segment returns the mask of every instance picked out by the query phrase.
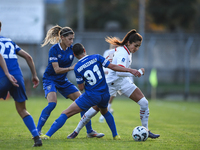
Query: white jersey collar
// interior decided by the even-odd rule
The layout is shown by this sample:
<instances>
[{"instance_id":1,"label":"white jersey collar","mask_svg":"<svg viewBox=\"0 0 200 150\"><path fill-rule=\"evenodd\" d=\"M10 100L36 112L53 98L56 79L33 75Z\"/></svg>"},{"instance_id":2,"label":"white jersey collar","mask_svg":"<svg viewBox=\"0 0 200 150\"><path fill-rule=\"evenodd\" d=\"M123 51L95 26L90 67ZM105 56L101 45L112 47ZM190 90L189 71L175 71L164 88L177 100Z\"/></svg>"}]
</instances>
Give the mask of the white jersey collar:
<instances>
[{"instance_id":1,"label":"white jersey collar","mask_svg":"<svg viewBox=\"0 0 200 150\"><path fill-rule=\"evenodd\" d=\"M129 55L130 55L130 52L126 46L125 45L123 46Z\"/></svg>"},{"instance_id":2,"label":"white jersey collar","mask_svg":"<svg viewBox=\"0 0 200 150\"><path fill-rule=\"evenodd\" d=\"M58 44L60 49L63 50L59 42Z\"/></svg>"},{"instance_id":3,"label":"white jersey collar","mask_svg":"<svg viewBox=\"0 0 200 150\"><path fill-rule=\"evenodd\" d=\"M85 56L78 60L80 61L86 57L89 55L87 55Z\"/></svg>"}]
</instances>

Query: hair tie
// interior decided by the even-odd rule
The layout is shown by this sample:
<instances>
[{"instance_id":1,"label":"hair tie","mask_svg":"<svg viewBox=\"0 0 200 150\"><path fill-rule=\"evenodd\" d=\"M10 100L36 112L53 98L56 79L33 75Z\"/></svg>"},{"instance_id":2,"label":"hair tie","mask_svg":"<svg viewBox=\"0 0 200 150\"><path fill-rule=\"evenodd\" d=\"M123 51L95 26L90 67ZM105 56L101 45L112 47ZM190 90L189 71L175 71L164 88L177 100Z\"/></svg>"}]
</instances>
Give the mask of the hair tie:
<instances>
[{"instance_id":1,"label":"hair tie","mask_svg":"<svg viewBox=\"0 0 200 150\"><path fill-rule=\"evenodd\" d=\"M74 33L72 31L68 31L61 34L62 35L72 32L70 33Z\"/></svg>"}]
</instances>

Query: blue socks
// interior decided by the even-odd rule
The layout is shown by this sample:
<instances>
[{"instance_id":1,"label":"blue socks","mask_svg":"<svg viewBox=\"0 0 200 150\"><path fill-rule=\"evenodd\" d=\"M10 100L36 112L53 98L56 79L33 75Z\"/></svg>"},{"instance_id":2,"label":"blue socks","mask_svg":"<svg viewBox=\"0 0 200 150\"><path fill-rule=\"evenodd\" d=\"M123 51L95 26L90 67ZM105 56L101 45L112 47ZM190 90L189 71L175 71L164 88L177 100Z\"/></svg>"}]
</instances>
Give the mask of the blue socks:
<instances>
[{"instance_id":1,"label":"blue socks","mask_svg":"<svg viewBox=\"0 0 200 150\"><path fill-rule=\"evenodd\" d=\"M36 127L33 119L31 115L29 115L25 117L24 116L23 120L25 124L31 133L33 137L38 136L39 136L38 131Z\"/></svg>"},{"instance_id":2,"label":"blue socks","mask_svg":"<svg viewBox=\"0 0 200 150\"><path fill-rule=\"evenodd\" d=\"M105 115L103 115L109 127L112 132L113 137L115 137L117 134L118 136L117 131L114 119L113 115L108 111Z\"/></svg>"},{"instance_id":3,"label":"blue socks","mask_svg":"<svg viewBox=\"0 0 200 150\"><path fill-rule=\"evenodd\" d=\"M58 119L54 120L56 121L54 122L49 130L46 134L46 135L50 137L59 129L63 126L68 118L65 114L61 114Z\"/></svg>"},{"instance_id":4,"label":"blue socks","mask_svg":"<svg viewBox=\"0 0 200 150\"><path fill-rule=\"evenodd\" d=\"M40 131L41 133L41 130L47 120L50 115L50 114L54 108L55 108L56 104L55 102L52 102L48 103L48 104L43 110L40 116L37 127L39 133Z\"/></svg>"},{"instance_id":5,"label":"blue socks","mask_svg":"<svg viewBox=\"0 0 200 150\"><path fill-rule=\"evenodd\" d=\"M87 133L91 133L93 130L91 124L91 120L85 125L87 132ZM85 111L82 111L81 113L80 111L81 117L85 114Z\"/></svg>"}]
</instances>

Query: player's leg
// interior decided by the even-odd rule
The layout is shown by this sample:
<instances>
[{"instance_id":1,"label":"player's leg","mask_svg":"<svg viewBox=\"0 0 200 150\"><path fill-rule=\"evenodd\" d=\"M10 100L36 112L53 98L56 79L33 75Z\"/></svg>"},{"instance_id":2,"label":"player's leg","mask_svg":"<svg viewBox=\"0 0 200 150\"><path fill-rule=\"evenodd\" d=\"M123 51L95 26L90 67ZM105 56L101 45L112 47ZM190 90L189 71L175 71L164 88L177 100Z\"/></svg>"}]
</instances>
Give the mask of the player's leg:
<instances>
[{"instance_id":1,"label":"player's leg","mask_svg":"<svg viewBox=\"0 0 200 150\"><path fill-rule=\"evenodd\" d=\"M74 101L67 109L63 111L61 115L59 116L52 125L48 132L44 135L41 136L42 139L48 139L59 129L64 125L67 119L76 114L82 111L82 110Z\"/></svg>"},{"instance_id":2,"label":"player's leg","mask_svg":"<svg viewBox=\"0 0 200 150\"><path fill-rule=\"evenodd\" d=\"M93 117L99 112L99 108L96 106L91 107L85 114L84 114L79 122L79 123L76 128L71 134L67 136L68 139L72 139L76 137L79 133L80 131L91 119ZM93 130L92 132L87 134L87 137L92 138L92 137L96 137L99 138L104 136L104 134L102 133L97 133L97 132Z\"/></svg>"},{"instance_id":3,"label":"player's leg","mask_svg":"<svg viewBox=\"0 0 200 150\"><path fill-rule=\"evenodd\" d=\"M68 95L69 98L74 101L82 94L78 91L73 93L72 93ZM90 119L86 125L85 123L85 125L87 132L88 133L92 132L91 120L90 122ZM80 114L82 118L85 113L85 111L82 111Z\"/></svg>"},{"instance_id":4,"label":"player's leg","mask_svg":"<svg viewBox=\"0 0 200 150\"><path fill-rule=\"evenodd\" d=\"M21 75L16 75L15 77L19 86L20 87L17 87L13 86L10 90L10 95L12 96L15 101L16 110L23 120L25 124L31 133L33 137L35 144L32 146L42 146L42 142L39 136L39 134L34 122L33 118L32 117L28 112L26 109L26 107L25 103L27 99L26 93L25 90L25 86L23 78Z\"/></svg>"},{"instance_id":5,"label":"player's leg","mask_svg":"<svg viewBox=\"0 0 200 150\"><path fill-rule=\"evenodd\" d=\"M133 100L139 104L140 106L140 117L142 125L143 126L148 129L148 124L149 112L148 101L144 96L140 89L138 88L136 88L132 94L131 94L129 98ZM152 138L157 138L161 135L155 134L154 134L149 131L149 137Z\"/></svg>"},{"instance_id":6,"label":"player's leg","mask_svg":"<svg viewBox=\"0 0 200 150\"><path fill-rule=\"evenodd\" d=\"M128 97L140 105L140 117L142 125L143 126L147 128L148 130L148 124L149 112L148 101L144 96L140 89L133 83L132 83L125 78L122 81L122 83L126 83L127 84L122 84L120 91L126 96ZM149 137L153 138L157 138L161 135L155 134L154 134L149 131Z\"/></svg>"},{"instance_id":7,"label":"player's leg","mask_svg":"<svg viewBox=\"0 0 200 150\"><path fill-rule=\"evenodd\" d=\"M42 127L43 127L49 117L51 113L54 109L56 107L57 101L57 93L56 95L57 90L54 82L53 82L49 80L43 80L43 87L45 94L45 98L47 98L48 104L42 111L38 121L37 128L40 135L41 133Z\"/></svg>"},{"instance_id":8,"label":"player's leg","mask_svg":"<svg viewBox=\"0 0 200 150\"><path fill-rule=\"evenodd\" d=\"M104 117L112 133L114 141L115 140L120 140L120 136L118 135L114 119L113 115L109 112L107 108L100 108L101 113Z\"/></svg>"},{"instance_id":9,"label":"player's leg","mask_svg":"<svg viewBox=\"0 0 200 150\"><path fill-rule=\"evenodd\" d=\"M148 103L147 99L146 99L141 91L134 83L130 82L129 78L124 78L121 82L125 83L123 84L122 85L120 91L122 94L128 97L140 105L140 117L142 125L143 126L147 128L148 130L148 122L149 112Z\"/></svg>"},{"instance_id":10,"label":"player's leg","mask_svg":"<svg viewBox=\"0 0 200 150\"><path fill-rule=\"evenodd\" d=\"M119 83L118 85L117 81L110 83L106 83L108 84L109 92L111 96L108 103L108 112L111 108L111 104L113 100L117 95L117 92L120 88ZM104 118L102 114L99 119L99 122L103 122L104 120Z\"/></svg>"},{"instance_id":11,"label":"player's leg","mask_svg":"<svg viewBox=\"0 0 200 150\"><path fill-rule=\"evenodd\" d=\"M86 124L90 121L92 117L96 115L98 113L99 109L97 106L94 105L98 104L101 100L101 96L99 95L89 95L85 93L83 93L79 98L75 100L75 101L79 107L83 110L88 110L83 116L79 122L78 126L76 128L73 132L72 134L68 135L68 137L66 138L72 139L76 137L85 124ZM97 132L93 130L92 132L87 134L87 137L91 137L89 138L95 137L100 138L98 137L102 137L105 135L102 133L97 133ZM94 106L93 107L93 108L90 107Z\"/></svg>"},{"instance_id":12,"label":"player's leg","mask_svg":"<svg viewBox=\"0 0 200 150\"><path fill-rule=\"evenodd\" d=\"M108 91L107 93L106 93L101 96L102 98L101 102L98 104L98 106L102 115L103 115L112 133L114 141L115 140L120 140L120 136L118 135L114 119L113 115L109 112L107 107L109 99L110 99L110 95Z\"/></svg>"},{"instance_id":13,"label":"player's leg","mask_svg":"<svg viewBox=\"0 0 200 150\"><path fill-rule=\"evenodd\" d=\"M104 136L104 134L96 132L96 131L92 129L91 122L90 118L85 125L87 132L87 136L92 135L94 137L100 137ZM72 93L68 95L69 98L74 101L81 95L80 91L78 91L73 93ZM91 109L89 112L91 116L94 116L99 112L94 109ZM84 110L80 113L82 118L85 118L83 117L86 112L86 110L85 112ZM82 126L82 125L83 124L79 125ZM78 128L77 131L79 130L80 131ZM81 120L80 122L82 123Z\"/></svg>"},{"instance_id":14,"label":"player's leg","mask_svg":"<svg viewBox=\"0 0 200 150\"><path fill-rule=\"evenodd\" d=\"M113 100L115 97L116 96L111 96L108 104L108 110L112 115L113 113L113 109L111 108ZM99 119L100 124L101 123L104 122L104 118L102 114Z\"/></svg>"},{"instance_id":15,"label":"player's leg","mask_svg":"<svg viewBox=\"0 0 200 150\"><path fill-rule=\"evenodd\" d=\"M34 122L34 121L32 117L28 112L26 109L25 105L25 101L23 102L19 102L15 101L15 105L18 113L20 115L24 122L27 127L31 133L33 137L35 144L32 146L42 146L42 142L39 136L39 134Z\"/></svg>"},{"instance_id":16,"label":"player's leg","mask_svg":"<svg viewBox=\"0 0 200 150\"><path fill-rule=\"evenodd\" d=\"M56 107L57 101L57 97L56 92L50 92L49 94L48 92L46 99L47 97L48 103L48 104L42 111L40 117L38 121L37 128L40 135L41 133L42 127L43 127L49 117L51 113L54 109Z\"/></svg>"},{"instance_id":17,"label":"player's leg","mask_svg":"<svg viewBox=\"0 0 200 150\"><path fill-rule=\"evenodd\" d=\"M148 129L148 122L149 114L148 101L144 96L142 92L141 92L139 88L136 88L130 96L129 98L131 99L140 105L140 117L142 125L143 126Z\"/></svg>"}]
</instances>

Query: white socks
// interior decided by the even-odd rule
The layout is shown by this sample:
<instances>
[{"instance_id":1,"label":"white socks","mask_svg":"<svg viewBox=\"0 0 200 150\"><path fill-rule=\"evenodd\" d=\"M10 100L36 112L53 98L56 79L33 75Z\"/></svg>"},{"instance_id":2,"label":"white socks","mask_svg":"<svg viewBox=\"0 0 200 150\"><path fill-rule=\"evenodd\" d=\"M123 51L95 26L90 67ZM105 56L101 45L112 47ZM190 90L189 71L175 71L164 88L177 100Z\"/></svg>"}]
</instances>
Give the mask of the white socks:
<instances>
[{"instance_id":1,"label":"white socks","mask_svg":"<svg viewBox=\"0 0 200 150\"><path fill-rule=\"evenodd\" d=\"M111 105L113 104L109 103L108 102L108 107L107 105L108 111L110 111Z\"/></svg>"},{"instance_id":2,"label":"white socks","mask_svg":"<svg viewBox=\"0 0 200 150\"><path fill-rule=\"evenodd\" d=\"M138 103L140 106L140 117L142 125L143 126L147 128L148 130L148 121L149 115L148 100L144 97L138 101Z\"/></svg>"},{"instance_id":3,"label":"white socks","mask_svg":"<svg viewBox=\"0 0 200 150\"><path fill-rule=\"evenodd\" d=\"M79 122L79 123L74 131L76 131L78 134L82 128L90 121L92 117L96 115L98 112L99 111L97 111L91 107L83 116Z\"/></svg>"}]
</instances>

